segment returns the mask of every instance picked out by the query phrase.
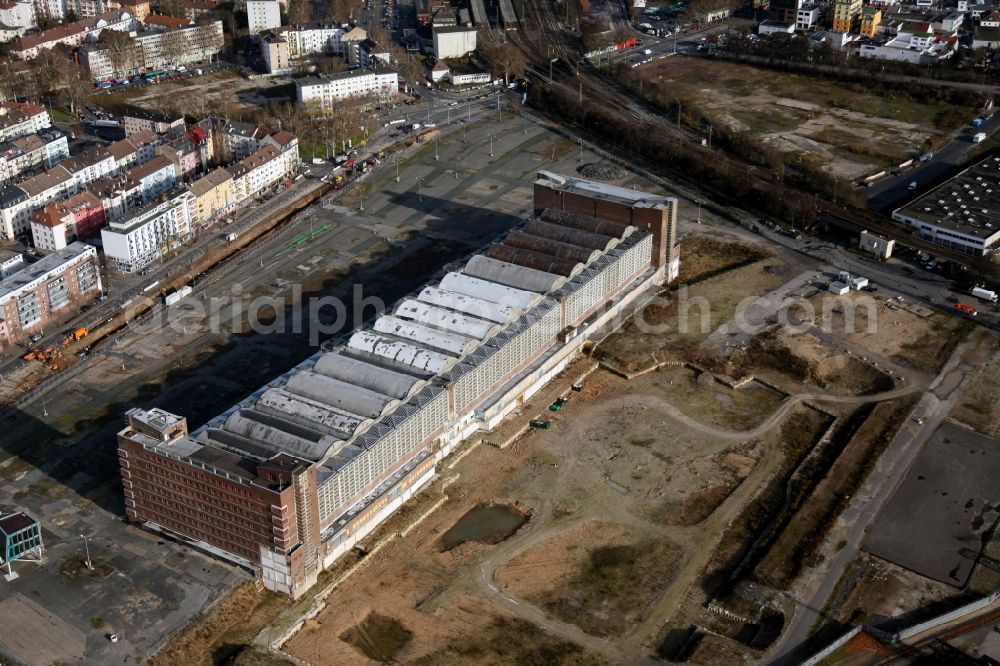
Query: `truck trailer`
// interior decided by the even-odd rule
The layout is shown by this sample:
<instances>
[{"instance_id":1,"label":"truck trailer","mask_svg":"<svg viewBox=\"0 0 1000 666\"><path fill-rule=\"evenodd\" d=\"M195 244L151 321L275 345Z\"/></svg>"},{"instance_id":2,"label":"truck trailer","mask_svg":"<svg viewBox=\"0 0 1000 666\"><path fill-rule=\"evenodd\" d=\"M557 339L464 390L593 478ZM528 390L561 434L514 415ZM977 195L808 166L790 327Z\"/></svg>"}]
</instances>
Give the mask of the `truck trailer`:
<instances>
[{"instance_id":1,"label":"truck trailer","mask_svg":"<svg viewBox=\"0 0 1000 666\"><path fill-rule=\"evenodd\" d=\"M979 287L975 287L970 290L970 294L982 300L996 303L998 299L996 292Z\"/></svg>"}]
</instances>

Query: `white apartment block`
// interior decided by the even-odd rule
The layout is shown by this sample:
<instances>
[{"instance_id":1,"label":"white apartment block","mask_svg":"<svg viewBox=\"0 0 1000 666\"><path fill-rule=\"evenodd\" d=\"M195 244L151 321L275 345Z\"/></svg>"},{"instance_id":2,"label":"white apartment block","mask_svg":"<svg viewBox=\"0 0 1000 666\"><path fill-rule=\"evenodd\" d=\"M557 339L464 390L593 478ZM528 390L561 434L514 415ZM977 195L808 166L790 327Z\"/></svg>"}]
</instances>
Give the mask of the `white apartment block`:
<instances>
[{"instance_id":1,"label":"white apartment block","mask_svg":"<svg viewBox=\"0 0 1000 666\"><path fill-rule=\"evenodd\" d=\"M398 74L393 70L353 70L328 77L307 77L296 81L297 97L303 104L323 110L329 109L337 102L349 98L369 96L380 98L388 98L398 90Z\"/></svg>"},{"instance_id":2,"label":"white apartment block","mask_svg":"<svg viewBox=\"0 0 1000 666\"><path fill-rule=\"evenodd\" d=\"M33 2L29 1L15 1L0 3L0 24L7 27L28 29L37 25L37 19L35 6Z\"/></svg>"},{"instance_id":3,"label":"white apartment block","mask_svg":"<svg viewBox=\"0 0 1000 666\"><path fill-rule=\"evenodd\" d=\"M10 239L29 230L30 217L37 209L59 198L75 193L73 176L60 164L53 169L23 181L18 185L8 185L0 189L0 229L3 238Z\"/></svg>"},{"instance_id":4,"label":"white apartment block","mask_svg":"<svg viewBox=\"0 0 1000 666\"><path fill-rule=\"evenodd\" d=\"M48 17L54 19L64 19L66 12L66 0L34 0L36 17Z\"/></svg>"},{"instance_id":5,"label":"white apartment block","mask_svg":"<svg viewBox=\"0 0 1000 666\"><path fill-rule=\"evenodd\" d=\"M349 28L334 24L327 25L319 24L308 24L299 26L289 26L280 30L280 34L286 39L290 58L300 58L315 54L323 54L344 55L344 44L343 39Z\"/></svg>"},{"instance_id":6,"label":"white apartment block","mask_svg":"<svg viewBox=\"0 0 1000 666\"><path fill-rule=\"evenodd\" d=\"M191 213L194 197L190 192L184 191L163 202L155 202L131 211L122 219L110 222L101 232L103 248L109 267L121 272L135 272L156 261L171 245L181 242L190 235Z\"/></svg>"},{"instance_id":7,"label":"white apartment block","mask_svg":"<svg viewBox=\"0 0 1000 666\"><path fill-rule=\"evenodd\" d=\"M51 126L51 119L48 112L44 107L33 104L10 101L0 104L0 141L6 141L21 136L40 131Z\"/></svg>"},{"instance_id":8,"label":"white apartment block","mask_svg":"<svg viewBox=\"0 0 1000 666\"><path fill-rule=\"evenodd\" d=\"M134 132L126 138L111 144L107 148L115 160L116 169L119 173L130 168L147 162L153 158L156 147L162 144L162 139L153 131L147 129Z\"/></svg>"},{"instance_id":9,"label":"white apartment block","mask_svg":"<svg viewBox=\"0 0 1000 666\"><path fill-rule=\"evenodd\" d=\"M37 330L71 305L96 297L102 289L99 271L97 253L94 247L75 241L61 250L19 270L0 282L0 348L10 345L33 329Z\"/></svg>"},{"instance_id":10,"label":"white apartment block","mask_svg":"<svg viewBox=\"0 0 1000 666\"><path fill-rule=\"evenodd\" d=\"M72 190L75 192L85 188L87 184L116 173L117 165L114 157L104 146L95 146L80 154L64 160L60 165L70 173L73 179Z\"/></svg>"},{"instance_id":11,"label":"white apartment block","mask_svg":"<svg viewBox=\"0 0 1000 666\"><path fill-rule=\"evenodd\" d=\"M65 0L65 4L67 11L72 11L81 19L91 18L121 8L123 3L116 0Z\"/></svg>"},{"instance_id":12,"label":"white apartment block","mask_svg":"<svg viewBox=\"0 0 1000 666\"><path fill-rule=\"evenodd\" d=\"M116 160L106 148L96 146L79 155L65 159L50 170L31 177L15 185L7 185L0 189L0 237L9 239L30 230L30 217L40 208L53 201L76 193L95 181L116 173Z\"/></svg>"},{"instance_id":13,"label":"white apartment block","mask_svg":"<svg viewBox=\"0 0 1000 666\"><path fill-rule=\"evenodd\" d=\"M27 170L40 167L51 168L60 161L69 157L67 136L55 128L46 128L40 131L0 143L0 180L11 181Z\"/></svg>"},{"instance_id":14,"label":"white apartment block","mask_svg":"<svg viewBox=\"0 0 1000 666\"><path fill-rule=\"evenodd\" d=\"M287 40L283 36L270 32L266 32L261 35L261 49L266 69L269 74L285 74L291 72L289 52Z\"/></svg>"},{"instance_id":15,"label":"white apartment block","mask_svg":"<svg viewBox=\"0 0 1000 666\"><path fill-rule=\"evenodd\" d=\"M220 53L224 45L222 21L215 21L211 23L187 26L167 31L149 31L138 35L134 38L135 52L131 62L116 70L108 50L101 44L88 44L79 50L81 64L89 70L93 79L100 80L164 69L171 65L185 65L206 60ZM178 48L178 42L183 46Z\"/></svg>"},{"instance_id":16,"label":"white apartment block","mask_svg":"<svg viewBox=\"0 0 1000 666\"><path fill-rule=\"evenodd\" d=\"M279 28L281 25L281 9L278 0L247 0L247 8L249 32L252 36L258 34L266 30Z\"/></svg>"},{"instance_id":17,"label":"white apartment block","mask_svg":"<svg viewBox=\"0 0 1000 666\"><path fill-rule=\"evenodd\" d=\"M238 203L263 193L269 188L293 172L299 160L297 150L286 153L282 153L272 145L266 145L252 155L227 168L233 177L231 189L233 201ZM293 166L289 165L288 153L295 157Z\"/></svg>"}]
</instances>

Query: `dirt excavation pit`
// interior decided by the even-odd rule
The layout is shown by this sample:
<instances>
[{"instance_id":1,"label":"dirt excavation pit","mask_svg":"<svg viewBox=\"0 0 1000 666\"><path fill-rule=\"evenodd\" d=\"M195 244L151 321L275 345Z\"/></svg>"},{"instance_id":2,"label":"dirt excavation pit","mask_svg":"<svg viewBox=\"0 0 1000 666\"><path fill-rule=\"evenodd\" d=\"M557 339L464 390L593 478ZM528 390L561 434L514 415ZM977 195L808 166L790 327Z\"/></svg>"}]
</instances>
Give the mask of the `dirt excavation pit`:
<instances>
[{"instance_id":1,"label":"dirt excavation pit","mask_svg":"<svg viewBox=\"0 0 1000 666\"><path fill-rule=\"evenodd\" d=\"M467 512L447 531L442 536L438 547L440 551L447 552L469 541L492 545L502 542L518 531L530 519L530 511L514 506L499 504L480 504Z\"/></svg>"},{"instance_id":2,"label":"dirt excavation pit","mask_svg":"<svg viewBox=\"0 0 1000 666\"><path fill-rule=\"evenodd\" d=\"M370 659L383 663L393 662L396 656L412 638L412 633L407 629L396 619L371 612L365 618L362 622L345 631L340 635L341 639L359 650Z\"/></svg>"},{"instance_id":3,"label":"dirt excavation pit","mask_svg":"<svg viewBox=\"0 0 1000 666\"><path fill-rule=\"evenodd\" d=\"M736 351L730 358L738 376L751 375L762 378L791 392L811 391L818 389L836 395L866 395L892 389L895 383L883 364L889 364L884 358L881 364L873 358L852 354L824 343L811 332L798 332L789 328L776 325L755 335L743 349Z\"/></svg>"}]
</instances>

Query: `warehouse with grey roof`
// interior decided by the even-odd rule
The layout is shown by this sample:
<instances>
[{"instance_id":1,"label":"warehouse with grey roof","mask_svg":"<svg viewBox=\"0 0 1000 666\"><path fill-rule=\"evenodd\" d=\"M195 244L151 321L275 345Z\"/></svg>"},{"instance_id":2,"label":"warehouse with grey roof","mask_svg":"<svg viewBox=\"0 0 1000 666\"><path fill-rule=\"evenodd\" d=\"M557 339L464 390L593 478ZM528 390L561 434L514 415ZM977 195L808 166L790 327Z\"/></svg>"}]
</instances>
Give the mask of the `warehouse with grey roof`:
<instances>
[{"instance_id":1,"label":"warehouse with grey roof","mask_svg":"<svg viewBox=\"0 0 1000 666\"><path fill-rule=\"evenodd\" d=\"M620 314L640 295L664 280L668 266L657 258L675 256L676 248L656 247L676 236L676 205L661 196L661 228L652 229L650 219L635 215L643 227L565 210L544 211L456 269L406 297L367 327L351 333L341 345L324 349L191 433L182 417L170 415L185 426L160 433L140 409L130 413L128 426L118 434L128 519L206 545L259 572L267 588L298 597L329 566L435 476L438 462L473 431L493 428L566 366L590 334Z\"/></svg>"}]
</instances>

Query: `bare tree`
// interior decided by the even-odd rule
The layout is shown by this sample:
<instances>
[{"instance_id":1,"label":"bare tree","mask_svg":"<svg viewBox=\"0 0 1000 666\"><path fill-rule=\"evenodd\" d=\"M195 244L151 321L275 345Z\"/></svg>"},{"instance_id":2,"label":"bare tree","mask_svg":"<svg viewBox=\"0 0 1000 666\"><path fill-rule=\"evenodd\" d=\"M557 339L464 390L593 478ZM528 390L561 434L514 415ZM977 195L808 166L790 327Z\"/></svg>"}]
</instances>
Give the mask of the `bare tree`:
<instances>
[{"instance_id":1,"label":"bare tree","mask_svg":"<svg viewBox=\"0 0 1000 666\"><path fill-rule=\"evenodd\" d=\"M490 67L492 76L502 76L508 84L511 78L524 75L527 63L523 52L503 36L500 41L490 38L485 31L480 31L477 41L477 50Z\"/></svg>"},{"instance_id":2,"label":"bare tree","mask_svg":"<svg viewBox=\"0 0 1000 666\"><path fill-rule=\"evenodd\" d=\"M352 8L352 4L351 0L328 0L328 6L329 18L333 21L343 21L350 15Z\"/></svg>"},{"instance_id":3,"label":"bare tree","mask_svg":"<svg viewBox=\"0 0 1000 666\"><path fill-rule=\"evenodd\" d=\"M185 2L182 0L161 0L156 3L156 8L160 13L178 18L187 18L187 8Z\"/></svg>"},{"instance_id":4,"label":"bare tree","mask_svg":"<svg viewBox=\"0 0 1000 666\"><path fill-rule=\"evenodd\" d=\"M413 83L420 81L424 76L424 68L420 61L398 44L394 43L389 45L389 51L392 62L404 79Z\"/></svg>"},{"instance_id":5,"label":"bare tree","mask_svg":"<svg viewBox=\"0 0 1000 666\"><path fill-rule=\"evenodd\" d=\"M132 74L141 67L141 52L135 41L126 32L106 29L99 34L99 42L105 45L113 68L116 73Z\"/></svg>"},{"instance_id":6,"label":"bare tree","mask_svg":"<svg viewBox=\"0 0 1000 666\"><path fill-rule=\"evenodd\" d=\"M293 24L300 24L307 23L312 20L312 8L310 0L289 0L288 5L287 13L289 21Z\"/></svg>"}]
</instances>

